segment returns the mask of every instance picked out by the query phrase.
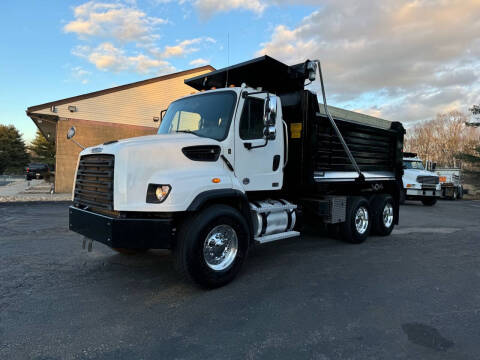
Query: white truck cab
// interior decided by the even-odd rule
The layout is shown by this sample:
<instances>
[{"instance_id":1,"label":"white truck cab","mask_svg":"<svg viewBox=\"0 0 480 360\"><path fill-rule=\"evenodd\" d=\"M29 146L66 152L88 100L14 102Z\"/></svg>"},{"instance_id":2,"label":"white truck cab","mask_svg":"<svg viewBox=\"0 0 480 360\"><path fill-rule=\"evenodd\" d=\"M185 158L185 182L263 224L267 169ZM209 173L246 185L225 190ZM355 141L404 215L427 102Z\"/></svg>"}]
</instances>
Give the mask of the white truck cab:
<instances>
[{"instance_id":1,"label":"white truck cab","mask_svg":"<svg viewBox=\"0 0 480 360\"><path fill-rule=\"evenodd\" d=\"M402 204L406 199L411 200L420 200L425 206L433 206L441 194L441 188L439 182L439 178L436 174L425 169L421 160L415 153L410 153L404 152L403 165L404 173L402 178L403 186L403 191L401 195Z\"/></svg>"},{"instance_id":2,"label":"white truck cab","mask_svg":"<svg viewBox=\"0 0 480 360\"><path fill-rule=\"evenodd\" d=\"M261 93L246 97L241 97L241 92L256 93L255 89L243 87L207 91L181 98L170 104L156 135L138 137L118 141L85 149L80 154L81 159L89 155L111 155L115 160L115 175L113 181L113 203L116 211L161 212L185 212L198 195L208 191L225 190L235 190L244 193L248 191L265 191L282 189L283 183L283 167L285 163L284 142L286 135L282 119L280 99L267 93ZM279 109L275 123L269 127L269 139L264 138L264 107L268 96L270 106L275 109L271 116ZM82 193L82 189L77 189L78 194ZM245 109L236 113L235 109Z\"/></svg>"},{"instance_id":3,"label":"white truck cab","mask_svg":"<svg viewBox=\"0 0 480 360\"><path fill-rule=\"evenodd\" d=\"M361 243L372 233L385 236L398 224L402 168L403 126L399 123L381 120L365 123L342 117L332 118L324 99L325 113L321 113L316 94L304 89L304 82L315 80L317 69L323 87L319 64L316 60L290 66L266 56L186 80L198 93L178 99L169 105L156 135L113 141L85 149L80 154L76 175L72 206L69 211L69 228L89 239L89 251L94 240L122 252L144 251L148 249L172 249L176 266L185 277L205 287L219 287L231 281L239 271L252 245L300 236L301 225L297 218L315 219L315 226L326 226L344 240L353 243ZM72 138L76 130L71 129L67 137Z\"/></svg>"}]
</instances>

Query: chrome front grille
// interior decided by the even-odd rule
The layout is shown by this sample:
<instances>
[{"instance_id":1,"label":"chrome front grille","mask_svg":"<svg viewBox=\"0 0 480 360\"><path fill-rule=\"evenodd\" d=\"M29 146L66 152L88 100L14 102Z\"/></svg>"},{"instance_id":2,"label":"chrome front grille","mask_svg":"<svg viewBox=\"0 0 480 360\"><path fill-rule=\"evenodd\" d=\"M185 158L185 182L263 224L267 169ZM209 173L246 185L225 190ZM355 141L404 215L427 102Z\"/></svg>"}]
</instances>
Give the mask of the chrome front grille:
<instances>
[{"instance_id":1,"label":"chrome front grille","mask_svg":"<svg viewBox=\"0 0 480 360\"><path fill-rule=\"evenodd\" d=\"M100 154L98 155L85 155L81 157L77 172L74 195L74 204L77 206L83 206L102 209L113 210L113 194L114 172L114 155Z\"/></svg>"}]
</instances>

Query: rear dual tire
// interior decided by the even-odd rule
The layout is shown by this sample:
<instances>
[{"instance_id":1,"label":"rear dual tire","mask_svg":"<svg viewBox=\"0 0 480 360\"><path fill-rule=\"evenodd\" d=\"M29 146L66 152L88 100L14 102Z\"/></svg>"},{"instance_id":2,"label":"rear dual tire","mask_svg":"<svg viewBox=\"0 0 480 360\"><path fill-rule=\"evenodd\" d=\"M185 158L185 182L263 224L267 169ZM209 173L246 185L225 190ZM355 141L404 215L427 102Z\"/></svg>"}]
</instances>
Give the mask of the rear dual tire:
<instances>
[{"instance_id":1,"label":"rear dual tire","mask_svg":"<svg viewBox=\"0 0 480 360\"><path fill-rule=\"evenodd\" d=\"M339 233L340 237L343 241L355 244L363 243L367 238L370 232L371 226L371 221L370 206L367 200L362 197L350 197L347 202L347 205L345 222L339 224Z\"/></svg>"},{"instance_id":2,"label":"rear dual tire","mask_svg":"<svg viewBox=\"0 0 480 360\"><path fill-rule=\"evenodd\" d=\"M389 195L376 195L371 204L372 208L375 213L374 216L374 220L372 230L375 235L384 236L388 236L392 232L395 225L394 210L394 205L393 198Z\"/></svg>"},{"instance_id":3,"label":"rear dual tire","mask_svg":"<svg viewBox=\"0 0 480 360\"><path fill-rule=\"evenodd\" d=\"M363 243L367 238L370 233L381 236L388 236L393 230L395 222L394 215L394 204L393 199L390 195L384 194L379 195L375 195L373 199L369 203L365 197L353 197L349 198L347 205L345 222L339 224L339 230L340 238L347 242L355 244Z\"/></svg>"}]
</instances>

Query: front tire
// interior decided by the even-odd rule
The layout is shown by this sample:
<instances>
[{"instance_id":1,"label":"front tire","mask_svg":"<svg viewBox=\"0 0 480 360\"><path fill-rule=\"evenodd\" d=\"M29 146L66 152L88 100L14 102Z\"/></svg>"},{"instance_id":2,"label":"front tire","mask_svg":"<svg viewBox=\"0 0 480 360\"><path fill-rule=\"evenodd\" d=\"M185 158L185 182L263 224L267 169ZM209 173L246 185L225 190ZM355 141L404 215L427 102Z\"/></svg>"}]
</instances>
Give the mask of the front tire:
<instances>
[{"instance_id":1,"label":"front tire","mask_svg":"<svg viewBox=\"0 0 480 360\"><path fill-rule=\"evenodd\" d=\"M428 206L432 206L436 204L437 200L437 198L435 197L424 197L426 198L422 198L421 202L422 200L423 205Z\"/></svg>"},{"instance_id":2,"label":"front tire","mask_svg":"<svg viewBox=\"0 0 480 360\"><path fill-rule=\"evenodd\" d=\"M196 283L205 288L215 288L223 286L233 280L240 270L247 256L250 234L247 222L237 209L225 205L213 205L201 211L191 218L183 222L180 227L174 252L177 270L187 279Z\"/></svg>"},{"instance_id":3,"label":"front tire","mask_svg":"<svg viewBox=\"0 0 480 360\"><path fill-rule=\"evenodd\" d=\"M374 212L372 231L377 235L384 236L390 235L393 230L395 221L394 216L394 207L393 198L389 195L386 194L382 195L377 195L372 203L372 212Z\"/></svg>"},{"instance_id":4,"label":"front tire","mask_svg":"<svg viewBox=\"0 0 480 360\"><path fill-rule=\"evenodd\" d=\"M364 242L367 238L370 232L371 224L371 215L368 201L362 197L352 197L348 199L347 205L345 222L340 224L340 238L347 242L357 244Z\"/></svg>"}]
</instances>

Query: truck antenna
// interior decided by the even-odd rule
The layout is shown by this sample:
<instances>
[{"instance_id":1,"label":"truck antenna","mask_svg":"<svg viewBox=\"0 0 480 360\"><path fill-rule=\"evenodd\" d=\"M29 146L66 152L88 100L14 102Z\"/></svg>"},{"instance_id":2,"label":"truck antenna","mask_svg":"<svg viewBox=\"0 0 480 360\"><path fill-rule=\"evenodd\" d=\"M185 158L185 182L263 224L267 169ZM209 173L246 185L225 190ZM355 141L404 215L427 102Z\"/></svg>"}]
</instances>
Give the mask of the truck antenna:
<instances>
[{"instance_id":1,"label":"truck antenna","mask_svg":"<svg viewBox=\"0 0 480 360\"><path fill-rule=\"evenodd\" d=\"M225 87L228 87L228 73L229 69L228 71L229 65L229 32L227 32L227 65L226 78L226 82Z\"/></svg>"}]
</instances>

